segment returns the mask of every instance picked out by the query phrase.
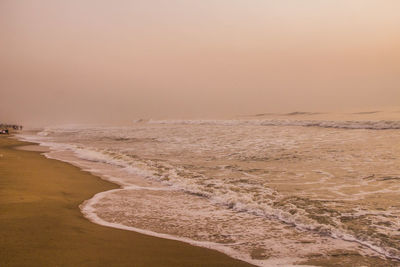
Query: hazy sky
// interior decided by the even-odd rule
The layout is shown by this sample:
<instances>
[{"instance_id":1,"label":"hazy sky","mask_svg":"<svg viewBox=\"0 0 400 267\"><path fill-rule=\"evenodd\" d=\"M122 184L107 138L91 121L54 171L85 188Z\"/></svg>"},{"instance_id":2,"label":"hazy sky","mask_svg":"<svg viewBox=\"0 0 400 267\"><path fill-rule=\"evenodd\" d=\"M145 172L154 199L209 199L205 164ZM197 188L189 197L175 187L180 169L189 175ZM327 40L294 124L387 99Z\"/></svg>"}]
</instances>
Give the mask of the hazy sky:
<instances>
[{"instance_id":1,"label":"hazy sky","mask_svg":"<svg viewBox=\"0 0 400 267\"><path fill-rule=\"evenodd\" d=\"M400 104L400 0L150 0L0 0L0 121L47 124L81 122L127 122L136 118L214 117L269 112L331 110Z\"/></svg>"}]
</instances>

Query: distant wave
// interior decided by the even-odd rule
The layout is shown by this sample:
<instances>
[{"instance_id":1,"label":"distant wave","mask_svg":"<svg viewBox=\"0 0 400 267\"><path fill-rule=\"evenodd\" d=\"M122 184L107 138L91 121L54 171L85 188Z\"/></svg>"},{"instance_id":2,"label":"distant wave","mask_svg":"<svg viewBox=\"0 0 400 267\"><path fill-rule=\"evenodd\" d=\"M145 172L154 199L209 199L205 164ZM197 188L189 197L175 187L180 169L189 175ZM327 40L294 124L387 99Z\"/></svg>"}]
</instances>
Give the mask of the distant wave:
<instances>
[{"instance_id":1,"label":"distant wave","mask_svg":"<svg viewBox=\"0 0 400 267\"><path fill-rule=\"evenodd\" d=\"M139 119L133 120L133 123L143 123L148 122L148 119L145 119L141 118Z\"/></svg>"},{"instance_id":2,"label":"distant wave","mask_svg":"<svg viewBox=\"0 0 400 267\"><path fill-rule=\"evenodd\" d=\"M324 114L326 113L319 112L315 112L297 111L293 111L295 112L283 113L260 113L252 115L245 115L240 117L254 117L271 116L289 116L306 115L315 115Z\"/></svg>"},{"instance_id":3,"label":"distant wave","mask_svg":"<svg viewBox=\"0 0 400 267\"><path fill-rule=\"evenodd\" d=\"M295 111L297 112L292 112L284 114L283 115L293 116L298 115L315 115L322 114L324 113L314 112L303 112Z\"/></svg>"},{"instance_id":4,"label":"distant wave","mask_svg":"<svg viewBox=\"0 0 400 267\"><path fill-rule=\"evenodd\" d=\"M381 120L379 121L346 121L302 120L151 120L147 123L154 124L182 124L205 125L223 125L227 126L231 125L256 126L291 126L314 127L332 128L347 129L366 129L377 130L400 129L400 121Z\"/></svg>"},{"instance_id":5,"label":"distant wave","mask_svg":"<svg viewBox=\"0 0 400 267\"><path fill-rule=\"evenodd\" d=\"M351 114L363 115L374 114L382 112L380 111L368 111L364 112L357 112Z\"/></svg>"}]
</instances>

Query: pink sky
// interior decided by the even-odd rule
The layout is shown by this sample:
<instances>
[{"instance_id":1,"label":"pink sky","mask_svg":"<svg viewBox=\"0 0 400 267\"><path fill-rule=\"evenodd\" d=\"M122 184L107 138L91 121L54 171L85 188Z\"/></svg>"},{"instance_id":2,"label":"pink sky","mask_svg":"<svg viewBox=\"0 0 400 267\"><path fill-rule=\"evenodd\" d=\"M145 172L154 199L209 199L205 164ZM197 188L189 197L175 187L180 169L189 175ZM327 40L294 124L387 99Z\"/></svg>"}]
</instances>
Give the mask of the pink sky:
<instances>
[{"instance_id":1,"label":"pink sky","mask_svg":"<svg viewBox=\"0 0 400 267\"><path fill-rule=\"evenodd\" d=\"M71 122L127 122L135 118L215 117L268 112L283 112L297 110L313 111L400 105L400 0L375 1L367 0L274 0L207 0L197 1L183 0L103 1L73 0L69 1L53 0L24 1L2 0L0 6L0 121L45 124Z\"/></svg>"}]
</instances>

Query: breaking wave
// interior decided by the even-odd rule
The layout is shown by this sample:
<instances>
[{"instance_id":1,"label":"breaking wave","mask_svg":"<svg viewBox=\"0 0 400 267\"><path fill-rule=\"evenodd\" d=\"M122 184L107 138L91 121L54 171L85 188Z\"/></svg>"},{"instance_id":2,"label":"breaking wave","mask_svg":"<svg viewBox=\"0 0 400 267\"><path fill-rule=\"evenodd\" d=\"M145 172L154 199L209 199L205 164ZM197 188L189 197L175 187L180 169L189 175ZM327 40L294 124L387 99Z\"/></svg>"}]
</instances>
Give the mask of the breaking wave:
<instances>
[{"instance_id":1,"label":"breaking wave","mask_svg":"<svg viewBox=\"0 0 400 267\"><path fill-rule=\"evenodd\" d=\"M122 225L128 229L142 229L151 233L157 233L180 237L184 239L218 243L237 252L250 262L249 257L266 257L256 264L268 259L267 250L272 241L287 245L286 255L305 248L310 251L318 246L325 251L336 246L355 248L348 244L334 243L338 240L363 245L366 254L373 252L391 259L400 260L400 239L398 235L400 211L393 205L384 208L370 205L379 202L383 193L395 200L400 190L396 160L399 151L391 144L398 141L398 132L391 131L345 131L330 129L322 130L311 127L376 130L400 129L400 121L309 121L277 120L151 120L145 124L141 121L130 127L51 127L25 140L38 142L51 147L56 154L48 153L49 157L71 162L77 159L83 162L106 164L149 181L153 181L169 189L155 195L146 194L154 187L142 187L120 173L109 178L124 189L99 194L81 207L88 218L98 218L104 225ZM205 227L200 233L192 229L198 224ZM280 248L276 248L270 255L280 256ZM143 210L137 209L141 202L148 203ZM270 229L276 229L276 236L268 236ZM66 159L65 151L73 155L73 159ZM310 241L295 245L304 237ZM308 254L306 250L296 255L302 257ZM161 224L171 221L169 228ZM189 213L182 214L182 206ZM270 128L266 131L266 126L283 126ZM105 166L100 172L108 172ZM303 126L308 128L284 126ZM222 221L225 227L219 227Z\"/></svg>"},{"instance_id":2,"label":"breaking wave","mask_svg":"<svg viewBox=\"0 0 400 267\"><path fill-rule=\"evenodd\" d=\"M346 129L364 129L377 130L400 129L400 121L383 120L379 121L329 121L307 120L151 120L147 123L154 124L177 124L186 125L190 124L195 125L223 125L227 126L231 125L233 126L240 125L247 126L245 125L254 126L292 126L315 127L331 128Z\"/></svg>"}]
</instances>

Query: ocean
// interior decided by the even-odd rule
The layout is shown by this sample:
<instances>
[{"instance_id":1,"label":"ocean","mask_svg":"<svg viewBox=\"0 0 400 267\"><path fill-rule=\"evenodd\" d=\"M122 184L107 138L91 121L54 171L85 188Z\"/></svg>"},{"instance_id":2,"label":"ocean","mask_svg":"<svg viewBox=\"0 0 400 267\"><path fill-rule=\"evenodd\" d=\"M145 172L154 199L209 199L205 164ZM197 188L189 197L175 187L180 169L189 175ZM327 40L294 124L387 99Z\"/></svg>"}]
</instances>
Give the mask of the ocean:
<instances>
[{"instance_id":1,"label":"ocean","mask_svg":"<svg viewBox=\"0 0 400 267\"><path fill-rule=\"evenodd\" d=\"M85 217L96 223L104 225L182 241L195 245L216 249L231 256L260 266L293 265L314 255L330 255L332 251L355 251L363 256L375 256L395 262L400 260L400 120L307 120L257 119L216 120L161 120L139 121L124 127L77 125L47 127L35 133L25 132L20 138L50 147L51 151L44 154L49 158L66 161L121 186L122 188L99 193L83 203L80 208Z\"/></svg>"}]
</instances>

